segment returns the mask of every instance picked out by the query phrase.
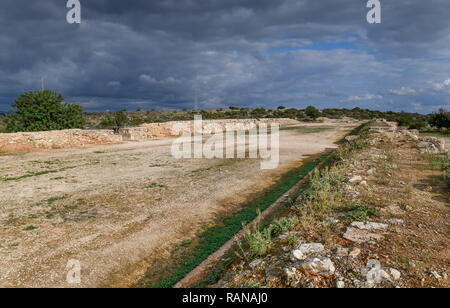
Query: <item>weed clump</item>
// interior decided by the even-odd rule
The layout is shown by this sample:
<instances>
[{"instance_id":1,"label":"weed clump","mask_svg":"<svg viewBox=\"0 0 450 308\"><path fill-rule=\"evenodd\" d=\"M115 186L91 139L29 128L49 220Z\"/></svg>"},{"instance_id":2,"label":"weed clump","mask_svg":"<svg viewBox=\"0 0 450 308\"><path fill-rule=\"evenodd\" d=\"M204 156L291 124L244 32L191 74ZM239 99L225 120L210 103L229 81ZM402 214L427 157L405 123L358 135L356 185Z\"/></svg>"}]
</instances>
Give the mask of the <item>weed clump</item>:
<instances>
[{"instance_id":1,"label":"weed clump","mask_svg":"<svg viewBox=\"0 0 450 308\"><path fill-rule=\"evenodd\" d=\"M365 204L358 204L356 205L348 205L345 209L350 212L349 213L348 218L354 221L365 221L370 218L375 217L380 217L380 213L378 209L375 208Z\"/></svg>"}]
</instances>

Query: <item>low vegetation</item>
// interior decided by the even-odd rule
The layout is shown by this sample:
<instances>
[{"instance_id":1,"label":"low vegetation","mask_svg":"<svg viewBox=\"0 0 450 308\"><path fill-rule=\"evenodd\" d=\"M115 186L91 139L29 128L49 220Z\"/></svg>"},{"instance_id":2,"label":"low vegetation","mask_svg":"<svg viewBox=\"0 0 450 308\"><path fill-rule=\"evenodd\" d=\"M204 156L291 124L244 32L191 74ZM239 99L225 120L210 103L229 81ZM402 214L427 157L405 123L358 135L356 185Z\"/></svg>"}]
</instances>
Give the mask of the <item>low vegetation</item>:
<instances>
[{"instance_id":1,"label":"low vegetation","mask_svg":"<svg viewBox=\"0 0 450 308\"><path fill-rule=\"evenodd\" d=\"M145 111L139 109L134 112L129 112L122 110L115 112L93 112L84 114L81 106L64 102L62 95L48 90L41 91L24 93L12 104L13 110L7 114L0 113L0 132L36 131L55 130L75 128L101 128L116 129L126 126L138 126L145 123L158 123L163 122L192 120L196 114L201 114L204 120L225 119L235 119L288 118L306 121L313 121L321 117L336 119L347 117L362 120L379 119L383 118L389 121L398 122L400 126L415 129L447 133L450 125L450 113L442 109L437 113L425 115L415 113L395 112L390 111L384 112L358 108L350 109L342 109L328 108L320 111L312 105L304 109L280 107L275 109L257 108L240 108L232 105L228 110L223 109L211 110L159 110L153 109Z\"/></svg>"}]
</instances>

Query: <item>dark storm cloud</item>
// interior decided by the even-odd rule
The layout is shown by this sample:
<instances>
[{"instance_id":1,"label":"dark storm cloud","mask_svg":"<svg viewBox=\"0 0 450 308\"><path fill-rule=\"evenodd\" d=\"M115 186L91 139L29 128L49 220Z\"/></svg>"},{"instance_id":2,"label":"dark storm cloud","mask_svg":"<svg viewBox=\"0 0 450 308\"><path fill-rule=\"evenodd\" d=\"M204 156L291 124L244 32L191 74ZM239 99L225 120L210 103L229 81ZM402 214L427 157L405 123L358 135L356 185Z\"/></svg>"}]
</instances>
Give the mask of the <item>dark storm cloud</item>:
<instances>
[{"instance_id":1,"label":"dark storm cloud","mask_svg":"<svg viewBox=\"0 0 450 308\"><path fill-rule=\"evenodd\" d=\"M45 77L46 87L64 93L67 100L76 101L90 110L148 108L189 108L193 106L193 86L199 86L201 108L214 108L232 105L273 107L281 104L298 107L314 104L320 107L361 107L428 112L439 107L449 107L450 93L445 82L450 79L450 20L447 15L450 10L450 2L445 0L422 1L418 0L382 1L382 24L370 26L366 21L366 0L247 0L168 0L152 1L82 0L82 25L66 24L66 0L48 1L3 0L0 7L0 110L7 109L12 99L23 91L40 88L40 78Z\"/></svg>"}]
</instances>

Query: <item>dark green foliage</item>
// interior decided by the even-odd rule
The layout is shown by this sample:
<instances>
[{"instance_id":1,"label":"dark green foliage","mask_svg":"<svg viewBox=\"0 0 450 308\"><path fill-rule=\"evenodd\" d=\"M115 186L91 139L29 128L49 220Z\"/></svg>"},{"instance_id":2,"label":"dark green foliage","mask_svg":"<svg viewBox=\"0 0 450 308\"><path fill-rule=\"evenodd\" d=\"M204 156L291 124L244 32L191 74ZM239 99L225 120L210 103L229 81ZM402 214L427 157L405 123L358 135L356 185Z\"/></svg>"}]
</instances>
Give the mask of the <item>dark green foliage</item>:
<instances>
[{"instance_id":1,"label":"dark green foliage","mask_svg":"<svg viewBox=\"0 0 450 308\"><path fill-rule=\"evenodd\" d=\"M434 126L438 128L445 128L449 129L450 127L450 112L445 111L444 109L440 109L439 112L440 113L436 113L432 114L429 121L430 125Z\"/></svg>"},{"instance_id":2,"label":"dark green foliage","mask_svg":"<svg viewBox=\"0 0 450 308\"><path fill-rule=\"evenodd\" d=\"M126 110L122 110L115 112L113 116L109 116L105 119L100 122L99 128L121 128L125 126L130 122L127 114ZM133 118L130 124L137 126L142 124L145 122L141 119L137 118Z\"/></svg>"},{"instance_id":3,"label":"dark green foliage","mask_svg":"<svg viewBox=\"0 0 450 308\"><path fill-rule=\"evenodd\" d=\"M48 90L34 92L27 92L18 97L12 105L14 110L7 115L4 120L6 132L22 132L41 131L83 128L86 122L84 116L83 110L81 106L75 104L65 103L62 95Z\"/></svg>"},{"instance_id":4,"label":"dark green foliage","mask_svg":"<svg viewBox=\"0 0 450 308\"><path fill-rule=\"evenodd\" d=\"M305 114L309 117L313 119L316 119L320 117L321 115L320 111L316 108L312 106L308 106L305 111Z\"/></svg>"},{"instance_id":5,"label":"dark green foliage","mask_svg":"<svg viewBox=\"0 0 450 308\"><path fill-rule=\"evenodd\" d=\"M124 127L128 121L128 117L126 111L127 110L121 110L116 112L114 118L115 122L115 126L120 127Z\"/></svg>"},{"instance_id":6,"label":"dark green foliage","mask_svg":"<svg viewBox=\"0 0 450 308\"><path fill-rule=\"evenodd\" d=\"M380 213L379 210L373 207L369 206L365 204L358 204L356 205L350 205L344 210L349 210L350 212L348 218L351 220L362 221L360 222L365 221L370 218L373 217L380 217Z\"/></svg>"}]
</instances>

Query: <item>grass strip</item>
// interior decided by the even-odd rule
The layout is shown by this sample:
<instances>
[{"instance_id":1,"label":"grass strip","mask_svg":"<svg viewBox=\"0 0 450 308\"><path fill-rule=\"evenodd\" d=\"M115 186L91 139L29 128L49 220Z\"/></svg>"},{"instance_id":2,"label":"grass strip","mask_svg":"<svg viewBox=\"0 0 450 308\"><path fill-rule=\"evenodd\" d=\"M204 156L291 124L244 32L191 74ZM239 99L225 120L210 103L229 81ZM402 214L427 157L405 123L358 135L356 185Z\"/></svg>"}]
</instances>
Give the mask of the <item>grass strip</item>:
<instances>
[{"instance_id":1,"label":"grass strip","mask_svg":"<svg viewBox=\"0 0 450 308\"><path fill-rule=\"evenodd\" d=\"M5 178L1 180L5 182L12 181L16 181L27 178L38 176L66 171L67 170L77 168L75 167L66 167L61 169L55 170L49 170L37 172L31 172L27 174L17 177L15 177Z\"/></svg>"}]
</instances>

